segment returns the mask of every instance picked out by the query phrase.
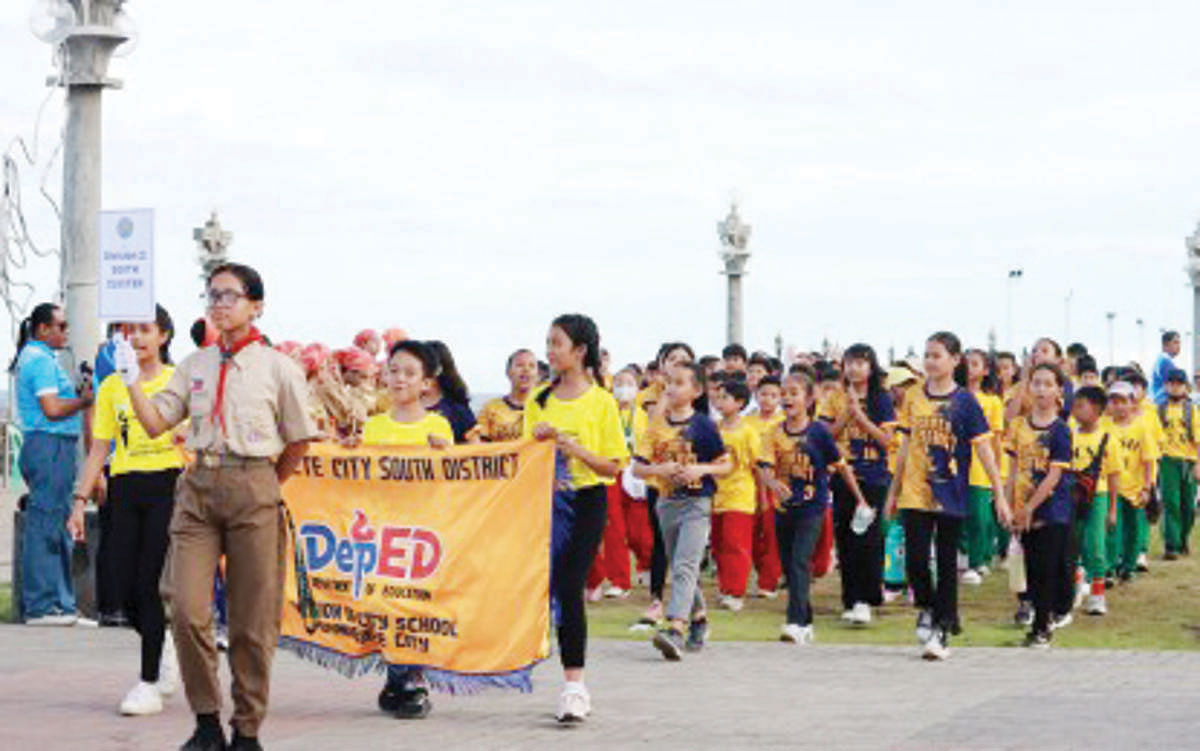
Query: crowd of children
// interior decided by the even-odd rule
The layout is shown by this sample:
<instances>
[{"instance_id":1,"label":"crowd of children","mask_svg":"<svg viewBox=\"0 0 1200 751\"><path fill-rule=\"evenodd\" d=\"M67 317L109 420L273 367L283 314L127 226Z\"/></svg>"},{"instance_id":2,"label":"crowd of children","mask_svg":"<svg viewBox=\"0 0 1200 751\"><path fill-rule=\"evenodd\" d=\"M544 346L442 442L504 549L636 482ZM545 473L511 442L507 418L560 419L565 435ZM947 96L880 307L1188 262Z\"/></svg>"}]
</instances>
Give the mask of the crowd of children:
<instances>
[{"instance_id":1,"label":"crowd of children","mask_svg":"<svg viewBox=\"0 0 1200 751\"><path fill-rule=\"evenodd\" d=\"M613 374L590 319L565 317L550 330L563 340L545 364L529 349L516 349L504 364L511 390L472 413L467 389L444 343L407 341L402 331L362 332L345 351L285 342L276 346L298 361L309 377L309 409L329 439L345 442L450 444L536 437L560 442L560 494L556 494L554 584L567 688L560 702L559 719L582 720L591 706L582 682L586 599L623 598L639 587L648 588L652 603L635 627L654 631L652 643L669 661L703 649L710 632L701 572L714 566L719 607L738 613L748 597L788 598L780 640L800 646L815 641L810 584L837 564L843 620L862 627L872 623L873 609L906 596L917 610L916 633L923 658L946 659L951 637L960 632L959 585L976 586L998 568L1007 568L1017 624L1028 629L1026 645L1045 648L1078 609L1097 617L1109 612L1108 591L1148 570L1149 529L1161 517L1166 561L1186 555L1195 513L1200 422L1184 370L1164 367L1158 395L1147 397L1148 381L1136 365L1099 369L1084 347L1039 338L1025 356L966 347L949 331L929 336L922 355L883 367L873 347L855 343L835 358L801 354L790 363L731 344L719 356L698 357L685 342L669 342L648 365L629 364ZM396 668L380 696L380 707L404 716L424 716L430 706L418 672ZM1164 350L1178 352L1178 334L1164 336Z\"/></svg>"}]
</instances>

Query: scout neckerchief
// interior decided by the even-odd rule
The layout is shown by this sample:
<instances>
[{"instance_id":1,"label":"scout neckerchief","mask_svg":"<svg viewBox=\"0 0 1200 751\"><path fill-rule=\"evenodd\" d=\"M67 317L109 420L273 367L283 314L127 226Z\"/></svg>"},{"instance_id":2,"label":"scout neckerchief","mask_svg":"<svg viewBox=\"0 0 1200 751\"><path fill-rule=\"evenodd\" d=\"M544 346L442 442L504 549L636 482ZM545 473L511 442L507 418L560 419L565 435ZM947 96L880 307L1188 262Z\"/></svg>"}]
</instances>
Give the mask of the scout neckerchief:
<instances>
[{"instance_id":1,"label":"scout neckerchief","mask_svg":"<svg viewBox=\"0 0 1200 751\"><path fill-rule=\"evenodd\" d=\"M255 327L251 327L247 335L231 347L227 348L223 341L219 342L220 356L220 366L217 390L212 417L214 422L219 420L223 436L227 435L227 431L223 409L226 381L229 365L237 354L251 344L264 341L262 335Z\"/></svg>"}]
</instances>

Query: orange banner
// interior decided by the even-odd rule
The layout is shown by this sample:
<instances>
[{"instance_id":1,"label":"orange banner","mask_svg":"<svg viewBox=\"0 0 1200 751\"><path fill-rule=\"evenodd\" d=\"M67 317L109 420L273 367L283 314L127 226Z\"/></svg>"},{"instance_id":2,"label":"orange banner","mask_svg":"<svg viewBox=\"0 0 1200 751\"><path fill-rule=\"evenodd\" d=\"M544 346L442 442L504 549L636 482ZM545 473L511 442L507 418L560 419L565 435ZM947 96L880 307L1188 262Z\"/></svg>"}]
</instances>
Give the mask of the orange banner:
<instances>
[{"instance_id":1,"label":"orange banner","mask_svg":"<svg viewBox=\"0 0 1200 751\"><path fill-rule=\"evenodd\" d=\"M422 666L434 687L465 692L488 685L527 688L530 668L547 655L550 530L554 444L529 441L436 449L409 447L365 447L353 450L315 444L296 475L283 486L292 529L281 646L346 675L358 675L386 664Z\"/></svg>"}]
</instances>

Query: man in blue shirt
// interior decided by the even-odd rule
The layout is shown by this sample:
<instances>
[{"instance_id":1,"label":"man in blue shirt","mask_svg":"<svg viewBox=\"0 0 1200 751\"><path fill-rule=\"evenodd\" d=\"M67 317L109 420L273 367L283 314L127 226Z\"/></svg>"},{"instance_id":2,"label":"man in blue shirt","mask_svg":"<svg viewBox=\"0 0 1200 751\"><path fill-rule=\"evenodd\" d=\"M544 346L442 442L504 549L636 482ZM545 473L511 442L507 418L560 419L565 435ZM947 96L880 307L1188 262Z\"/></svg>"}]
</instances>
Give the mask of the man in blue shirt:
<instances>
[{"instance_id":1,"label":"man in blue shirt","mask_svg":"<svg viewBox=\"0 0 1200 751\"><path fill-rule=\"evenodd\" d=\"M1157 404L1165 404L1167 400L1166 385L1166 377L1168 373L1176 368L1174 360L1181 350L1181 340L1178 331L1165 331L1162 336L1162 350L1153 368L1151 384L1151 398Z\"/></svg>"},{"instance_id":2,"label":"man in blue shirt","mask_svg":"<svg viewBox=\"0 0 1200 751\"><path fill-rule=\"evenodd\" d=\"M82 413L92 401L91 383L83 383L83 396L78 395L70 377L54 355L67 344L67 323L62 308L47 302L37 306L21 324L18 353L11 370L15 371L17 416L24 435L18 464L29 491L25 511L22 544L22 615L27 625L72 625L78 620L71 576L73 542L65 526L72 507L72 487L76 472L77 448L82 426Z\"/></svg>"}]
</instances>

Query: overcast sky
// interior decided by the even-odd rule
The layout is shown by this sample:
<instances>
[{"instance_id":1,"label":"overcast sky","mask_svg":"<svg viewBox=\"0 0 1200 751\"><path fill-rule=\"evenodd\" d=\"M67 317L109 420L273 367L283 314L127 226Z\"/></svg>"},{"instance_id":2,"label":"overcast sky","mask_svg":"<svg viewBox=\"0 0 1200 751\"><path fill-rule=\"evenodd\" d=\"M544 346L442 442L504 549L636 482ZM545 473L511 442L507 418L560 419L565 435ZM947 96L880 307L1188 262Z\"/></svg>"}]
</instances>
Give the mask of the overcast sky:
<instances>
[{"instance_id":1,"label":"overcast sky","mask_svg":"<svg viewBox=\"0 0 1200 751\"><path fill-rule=\"evenodd\" d=\"M541 349L548 323L558 312L583 311L595 317L617 362L648 359L662 339L683 339L708 352L724 343L724 293L715 228L735 194L753 231L746 291L746 344L767 349L778 331L790 345L862 341L903 351L937 328L955 329L968 344L984 345L991 325L1007 347L1006 271L1023 267L1013 318L1019 345L1043 333L1065 338L1070 291L1070 334L1109 359L1104 311L1115 310L1118 357L1139 355L1138 317L1145 319L1145 353L1153 356L1161 326L1191 330L1183 239L1200 219L1200 54L1195 50L1200 8L1195 2L914 3L672 2L418 3L212 0L202 3L133 1L126 7L141 29L139 47L112 67L126 88L105 94L105 208L155 207L159 290L181 327L201 312L191 231L215 208L234 235L233 256L262 270L267 284L266 331L275 338L346 344L358 328L402 325L414 336L447 340L476 390L500 388L504 356L517 345ZM25 2L11 0L0 16L0 138L31 134L51 55L29 32ZM37 170L26 169L25 204L39 239L55 245L58 229L36 196ZM33 275L43 299L54 294L55 265L45 260ZM54 101L43 128L45 158L61 123L62 105Z\"/></svg>"}]
</instances>

